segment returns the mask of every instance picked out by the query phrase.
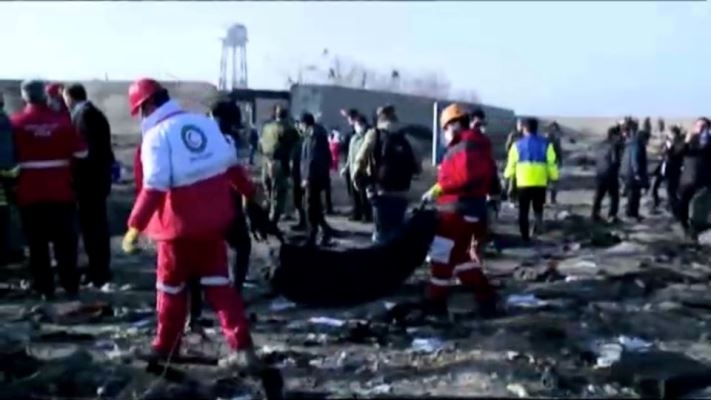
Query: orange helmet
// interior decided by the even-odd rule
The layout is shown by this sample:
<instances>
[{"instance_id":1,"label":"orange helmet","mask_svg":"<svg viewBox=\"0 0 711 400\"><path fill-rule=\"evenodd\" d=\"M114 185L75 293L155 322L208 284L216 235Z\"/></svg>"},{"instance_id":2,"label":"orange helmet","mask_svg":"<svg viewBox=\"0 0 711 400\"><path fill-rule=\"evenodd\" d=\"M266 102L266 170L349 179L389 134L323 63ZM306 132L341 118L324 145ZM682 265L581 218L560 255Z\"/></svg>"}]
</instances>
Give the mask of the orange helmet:
<instances>
[{"instance_id":1,"label":"orange helmet","mask_svg":"<svg viewBox=\"0 0 711 400\"><path fill-rule=\"evenodd\" d=\"M442 112L440 116L440 122L441 128L445 128L449 123L455 120L468 115L468 112L466 108L459 104L455 103L446 107Z\"/></svg>"},{"instance_id":2,"label":"orange helmet","mask_svg":"<svg viewBox=\"0 0 711 400\"><path fill-rule=\"evenodd\" d=\"M156 80L148 78L142 78L134 82L129 86L128 93L130 113L133 117L137 114L142 104L155 94L161 90L163 90L163 88Z\"/></svg>"}]
</instances>

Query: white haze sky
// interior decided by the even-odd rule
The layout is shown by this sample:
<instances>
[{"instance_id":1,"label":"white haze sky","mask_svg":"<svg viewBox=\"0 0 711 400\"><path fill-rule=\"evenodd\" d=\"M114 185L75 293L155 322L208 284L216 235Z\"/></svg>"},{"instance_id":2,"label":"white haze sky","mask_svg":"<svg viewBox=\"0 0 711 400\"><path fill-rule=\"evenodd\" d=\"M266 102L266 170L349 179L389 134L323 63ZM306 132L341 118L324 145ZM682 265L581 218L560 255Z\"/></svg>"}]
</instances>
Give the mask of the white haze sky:
<instances>
[{"instance_id":1,"label":"white haze sky","mask_svg":"<svg viewBox=\"0 0 711 400\"><path fill-rule=\"evenodd\" d=\"M249 86L253 88L283 88L286 77L301 65L318 61L323 49L384 71L397 68L403 71L436 70L447 76L456 89L476 89L485 103L514 108L518 113L573 116L592 115L616 116L622 114L684 116L708 115L711 90L711 5L707 2L624 2L618 1L590 2L266 2L1 2L0 45L0 79L36 77L65 80L78 79L133 79L142 75L165 79L203 80L218 83L220 38L232 23L243 23L248 29Z\"/></svg>"}]
</instances>

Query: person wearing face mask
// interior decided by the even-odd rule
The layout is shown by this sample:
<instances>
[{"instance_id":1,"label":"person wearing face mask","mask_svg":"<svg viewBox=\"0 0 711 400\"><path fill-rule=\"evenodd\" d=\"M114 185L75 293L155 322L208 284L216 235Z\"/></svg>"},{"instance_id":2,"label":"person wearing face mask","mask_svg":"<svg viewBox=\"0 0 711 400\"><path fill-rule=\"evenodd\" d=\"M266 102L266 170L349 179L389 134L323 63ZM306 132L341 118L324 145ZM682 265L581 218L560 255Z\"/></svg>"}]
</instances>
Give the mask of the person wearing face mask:
<instances>
[{"instance_id":1,"label":"person wearing face mask","mask_svg":"<svg viewBox=\"0 0 711 400\"><path fill-rule=\"evenodd\" d=\"M558 179L558 168L555 151L552 144L537 134L538 122L537 118L527 118L523 123L523 132L524 136L512 145L509 151L504 177L510 179L515 177L518 190L518 203L519 209L518 222L522 239L526 242L530 242L529 217L530 210L532 206L535 218L534 233L541 233L543 226L543 208L545 204L547 186Z\"/></svg>"},{"instance_id":2,"label":"person wearing face mask","mask_svg":"<svg viewBox=\"0 0 711 400\"><path fill-rule=\"evenodd\" d=\"M496 220L498 213L500 197L503 191L497 168L495 171L496 173L492 181L492 190L489 196L488 205L488 219L487 223L488 233L487 232L488 243L494 252L499 252L500 248L494 228L494 221ZM477 107L471 114L470 129L481 132L484 135L487 125L486 116L483 110Z\"/></svg>"},{"instance_id":3,"label":"person wearing face mask","mask_svg":"<svg viewBox=\"0 0 711 400\"><path fill-rule=\"evenodd\" d=\"M261 373L263 366L255 353L241 297L230 285L227 262L227 251L224 235L233 219L234 213L232 201L230 171L237 162L234 150L223 135L215 121L204 115L186 112L169 96L168 91L153 79L139 79L130 85L128 93L131 116L140 115L142 136L139 164L143 175L139 193L128 220L128 230L122 242L122 249L129 254L134 252L139 234L143 232L156 242L157 254L157 332L150 351L142 357L150 362L166 361L173 354L179 354L180 343L188 312L187 282L198 279L204 288L207 299L217 314L231 352L219 362L222 367L242 369L249 373Z\"/></svg>"},{"instance_id":4,"label":"person wearing face mask","mask_svg":"<svg viewBox=\"0 0 711 400\"><path fill-rule=\"evenodd\" d=\"M711 186L711 174L708 172L711 168L711 132L710 134L711 122L706 118L701 116L696 122L693 130L688 133L685 138L682 152L683 160L683 168L680 182L678 206L676 214L677 219L684 230L688 238L696 240L696 233L694 227L689 220L689 208L693 198L700 190Z\"/></svg>"},{"instance_id":5,"label":"person wearing face mask","mask_svg":"<svg viewBox=\"0 0 711 400\"><path fill-rule=\"evenodd\" d=\"M477 129L470 129L470 118L466 109L458 104L452 104L443 110L440 121L447 150L439 167L436 184L424 194L422 200L428 202L435 202L438 213L438 226L428 257L431 263L431 276L426 295L428 309L435 314L446 313L446 300L454 274L462 284L471 288L482 313L490 316L496 309L496 294L482 270L483 263L482 248L486 241L487 229L487 197L495 187L496 166L492 153L490 140Z\"/></svg>"},{"instance_id":6,"label":"person wearing face mask","mask_svg":"<svg viewBox=\"0 0 711 400\"><path fill-rule=\"evenodd\" d=\"M353 174L356 170L355 159L363 143L365 134L367 129L367 122L364 116L357 114L354 118L354 123L353 125L354 131L350 138L346 164L341 171L341 175L347 178L347 182L354 182L357 177ZM368 186L363 181L356 185L359 189L352 189L353 207L353 212L350 218L353 221L372 222L372 209L365 188Z\"/></svg>"},{"instance_id":7,"label":"person wearing face mask","mask_svg":"<svg viewBox=\"0 0 711 400\"><path fill-rule=\"evenodd\" d=\"M523 137L523 121L520 117L516 121L516 125L514 130L510 132L507 137L505 146L506 154L509 154L511 148L517 141ZM504 193L507 199L512 202L516 200L517 194L516 176L515 175L510 178L505 180L505 187Z\"/></svg>"}]
</instances>

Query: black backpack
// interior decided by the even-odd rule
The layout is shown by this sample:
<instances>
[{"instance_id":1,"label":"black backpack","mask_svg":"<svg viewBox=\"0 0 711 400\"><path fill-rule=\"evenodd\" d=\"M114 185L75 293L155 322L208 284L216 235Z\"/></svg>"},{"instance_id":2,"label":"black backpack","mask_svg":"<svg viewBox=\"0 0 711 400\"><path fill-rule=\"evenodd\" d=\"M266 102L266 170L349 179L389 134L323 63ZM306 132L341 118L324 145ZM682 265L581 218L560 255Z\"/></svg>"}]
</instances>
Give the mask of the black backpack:
<instances>
[{"instance_id":1,"label":"black backpack","mask_svg":"<svg viewBox=\"0 0 711 400\"><path fill-rule=\"evenodd\" d=\"M374 183L383 190L396 191L404 191L409 190L413 176L415 172L415 163L414 153L410 144L403 130L392 132L383 132L376 129L376 140L375 147L373 152L374 156Z\"/></svg>"}]
</instances>

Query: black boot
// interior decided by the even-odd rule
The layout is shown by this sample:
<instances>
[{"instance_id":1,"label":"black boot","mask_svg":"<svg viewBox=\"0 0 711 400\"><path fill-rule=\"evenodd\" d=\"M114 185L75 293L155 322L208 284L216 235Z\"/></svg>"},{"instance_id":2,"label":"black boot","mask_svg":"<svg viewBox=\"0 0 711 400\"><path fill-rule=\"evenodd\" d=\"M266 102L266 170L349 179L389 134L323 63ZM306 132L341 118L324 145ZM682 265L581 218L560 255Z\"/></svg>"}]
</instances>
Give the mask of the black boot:
<instances>
[{"instance_id":1,"label":"black boot","mask_svg":"<svg viewBox=\"0 0 711 400\"><path fill-rule=\"evenodd\" d=\"M298 213L298 221L297 223L292 225L291 229L295 231L305 231L308 227L306 220L305 212L303 210L299 210Z\"/></svg>"}]
</instances>

